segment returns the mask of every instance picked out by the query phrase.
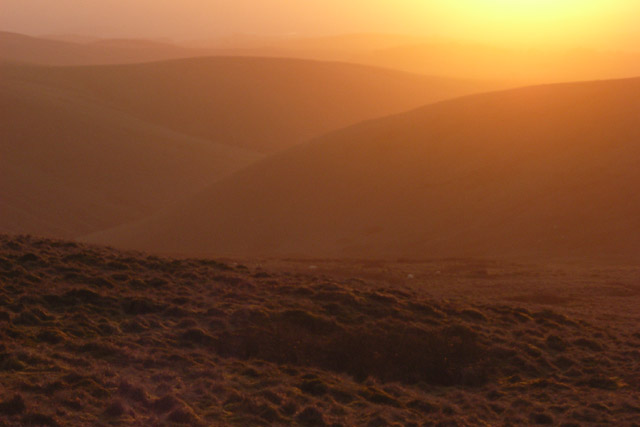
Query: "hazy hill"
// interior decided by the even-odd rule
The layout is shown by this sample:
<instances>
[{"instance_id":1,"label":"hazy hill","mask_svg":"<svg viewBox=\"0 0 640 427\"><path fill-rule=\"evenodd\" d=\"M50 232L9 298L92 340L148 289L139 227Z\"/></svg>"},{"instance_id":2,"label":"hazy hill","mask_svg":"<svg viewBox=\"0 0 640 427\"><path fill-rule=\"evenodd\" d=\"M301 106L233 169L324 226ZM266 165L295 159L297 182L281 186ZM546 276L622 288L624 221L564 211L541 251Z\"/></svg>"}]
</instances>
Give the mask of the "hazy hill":
<instances>
[{"instance_id":1,"label":"hazy hill","mask_svg":"<svg viewBox=\"0 0 640 427\"><path fill-rule=\"evenodd\" d=\"M161 124L176 131L218 142L267 152L297 144L313 137L360 121L403 111L428 103L488 89L490 85L470 81L421 76L379 68L349 64L273 58L198 58L142 64L76 67L9 67L4 71L8 76L73 92L85 98L95 100L146 121Z\"/></svg>"},{"instance_id":2,"label":"hazy hill","mask_svg":"<svg viewBox=\"0 0 640 427\"><path fill-rule=\"evenodd\" d=\"M260 156L255 153L179 134L162 127L144 122L120 111L100 105L71 92L11 78L4 72L0 83L0 231L72 237L135 219L190 193L201 189L223 175L246 165Z\"/></svg>"},{"instance_id":3,"label":"hazy hill","mask_svg":"<svg viewBox=\"0 0 640 427\"><path fill-rule=\"evenodd\" d=\"M283 38L237 37L193 45L213 48L226 49L227 54L244 55L280 56L327 60L337 60L376 66L388 67L409 72L452 77L513 82L514 86L559 82L634 77L640 74L640 52L614 51L560 47L544 49L509 48L470 42L379 34L348 34L337 36L310 38L297 37Z\"/></svg>"},{"instance_id":4,"label":"hazy hill","mask_svg":"<svg viewBox=\"0 0 640 427\"><path fill-rule=\"evenodd\" d=\"M220 49L288 49L292 51L320 53L325 52L332 52L353 53L383 49L412 44L422 43L428 41L426 37L379 33L348 33L344 34L321 36L301 36L297 35L287 36L244 35L238 34L214 39L185 42L185 45L197 48Z\"/></svg>"},{"instance_id":5,"label":"hazy hill","mask_svg":"<svg viewBox=\"0 0 640 427\"><path fill-rule=\"evenodd\" d=\"M0 31L0 62L8 62L27 63L47 65L80 65L130 63L144 62L206 55L205 50L192 49L165 43L146 41L103 40L80 42L80 38L76 37L76 41L69 37L65 39L41 38L33 37L15 33Z\"/></svg>"},{"instance_id":6,"label":"hazy hill","mask_svg":"<svg viewBox=\"0 0 640 427\"><path fill-rule=\"evenodd\" d=\"M426 43L422 42L375 49L357 61L363 63L380 66L388 66L392 64L396 69L419 73L427 72L432 74L463 78L488 79L529 83L545 83L586 80L628 78L640 75L640 52L608 51L592 49L513 49L462 43Z\"/></svg>"},{"instance_id":7,"label":"hazy hill","mask_svg":"<svg viewBox=\"0 0 640 427\"><path fill-rule=\"evenodd\" d=\"M637 194L640 183L640 79L542 86L466 97L341 130L265 160L217 184L183 204L143 222L93 236L89 240L158 251L195 254L342 256L365 257L502 256L586 257L638 259L640 255L640 199Z\"/></svg>"},{"instance_id":8,"label":"hazy hill","mask_svg":"<svg viewBox=\"0 0 640 427\"><path fill-rule=\"evenodd\" d=\"M212 56L277 57L347 62L394 69L406 72L455 78L509 82L513 86L554 82L634 77L640 74L640 53L591 49L524 49L506 48L482 44L388 34L349 34L321 37L287 37L237 36L205 41L195 41L180 45L165 41L138 39L96 39L74 35L35 37L0 31L0 61L50 65L89 65L139 63L184 58Z\"/></svg>"}]
</instances>

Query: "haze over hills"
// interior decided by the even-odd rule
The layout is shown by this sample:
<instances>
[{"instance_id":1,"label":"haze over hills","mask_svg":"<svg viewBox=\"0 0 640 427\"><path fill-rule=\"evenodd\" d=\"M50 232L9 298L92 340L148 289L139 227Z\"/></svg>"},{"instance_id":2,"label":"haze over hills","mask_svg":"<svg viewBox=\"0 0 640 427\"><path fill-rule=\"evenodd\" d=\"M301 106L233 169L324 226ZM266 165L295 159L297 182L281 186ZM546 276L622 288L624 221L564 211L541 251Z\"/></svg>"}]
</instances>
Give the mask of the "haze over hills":
<instances>
[{"instance_id":1,"label":"haze over hills","mask_svg":"<svg viewBox=\"0 0 640 427\"><path fill-rule=\"evenodd\" d=\"M546 83L635 77L640 74L640 52L589 48L509 48L462 41L391 34L347 34L318 37L289 36L285 37L249 36L236 35L210 40L200 40L176 43L169 40L123 39L106 39L69 35L38 37L0 31L0 61L49 65L90 65L140 63L184 58L214 56L292 58L327 61L340 61L433 76L502 82L503 87Z\"/></svg>"},{"instance_id":2,"label":"haze over hills","mask_svg":"<svg viewBox=\"0 0 640 427\"><path fill-rule=\"evenodd\" d=\"M510 49L470 43L428 43L424 42L377 49L360 62L372 65L393 64L397 69L419 73L427 71L434 74L462 78L488 79L517 82L524 84L627 78L631 78L640 75L640 52L610 51L583 48L527 49Z\"/></svg>"},{"instance_id":3,"label":"haze over hills","mask_svg":"<svg viewBox=\"0 0 640 427\"><path fill-rule=\"evenodd\" d=\"M204 49L219 48L226 49L251 49L262 48L266 49L275 48L314 52L331 51L354 52L370 51L404 45L424 42L429 39L425 37L395 34L373 33L352 33L312 37L294 36L273 36L236 34L207 40L195 40L184 42L184 45Z\"/></svg>"},{"instance_id":4,"label":"haze over hills","mask_svg":"<svg viewBox=\"0 0 640 427\"><path fill-rule=\"evenodd\" d=\"M207 42L193 43L194 48L225 49L226 54L281 56L328 60L337 60L376 66L381 66L416 73L454 77L511 82L516 85L549 83L556 82L634 77L640 74L640 52L603 50L592 48L521 48L493 46L486 44L433 38L378 34L346 34L337 36L315 37L285 37L277 38L243 37L227 38Z\"/></svg>"},{"instance_id":5,"label":"haze over hills","mask_svg":"<svg viewBox=\"0 0 640 427\"><path fill-rule=\"evenodd\" d=\"M200 255L351 257L384 257L509 256L630 259L637 262L640 255L640 200L637 196L640 174L637 166L640 159L640 79L539 86L467 97L428 106L411 112L363 123L325 136L269 158L219 182L188 201L144 221L88 237L89 241L147 250Z\"/></svg>"},{"instance_id":6,"label":"haze over hills","mask_svg":"<svg viewBox=\"0 0 640 427\"><path fill-rule=\"evenodd\" d=\"M319 37L302 37L230 36L212 40L202 40L176 43L168 40L124 39L106 39L68 35L37 37L0 31L0 61L49 65L90 65L139 63L196 57L214 56L292 58L327 61L340 61L433 76L502 82L503 87L569 81L634 77L640 74L640 52L630 51L599 50L594 48L508 48L462 41L390 34L348 34Z\"/></svg>"},{"instance_id":7,"label":"haze over hills","mask_svg":"<svg viewBox=\"0 0 640 427\"><path fill-rule=\"evenodd\" d=\"M0 31L0 62L9 62L51 65L79 65L133 63L154 61L207 55L207 51L182 47L168 43L134 40L125 41L89 40L85 42L67 40L40 38L14 33Z\"/></svg>"},{"instance_id":8,"label":"haze over hills","mask_svg":"<svg viewBox=\"0 0 640 427\"><path fill-rule=\"evenodd\" d=\"M45 86L23 79L13 79L3 70L0 88L0 226L1 232L24 233L64 237L73 237L136 219L206 186L218 178L258 159L260 155L250 151L191 137L142 121L124 113L84 98L72 92Z\"/></svg>"},{"instance_id":9,"label":"haze over hills","mask_svg":"<svg viewBox=\"0 0 640 427\"><path fill-rule=\"evenodd\" d=\"M3 71L7 76L73 92L146 121L160 124L175 131L225 144L268 152L294 145L316 136L360 121L403 111L436 101L495 88L495 85L473 81L421 76L379 68L349 64L273 58L239 58L209 57L140 64L75 67L56 67L10 66Z\"/></svg>"}]
</instances>

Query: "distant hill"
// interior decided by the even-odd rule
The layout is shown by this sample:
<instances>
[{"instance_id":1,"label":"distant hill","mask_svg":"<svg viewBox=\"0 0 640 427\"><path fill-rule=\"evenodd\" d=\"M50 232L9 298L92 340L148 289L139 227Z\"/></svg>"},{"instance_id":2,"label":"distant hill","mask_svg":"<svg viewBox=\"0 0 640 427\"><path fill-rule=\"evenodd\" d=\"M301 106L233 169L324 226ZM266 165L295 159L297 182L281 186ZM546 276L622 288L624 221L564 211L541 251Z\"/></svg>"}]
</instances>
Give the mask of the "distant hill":
<instances>
[{"instance_id":1,"label":"distant hill","mask_svg":"<svg viewBox=\"0 0 640 427\"><path fill-rule=\"evenodd\" d=\"M427 72L432 74L463 78L509 81L532 84L585 80L630 78L640 75L640 52L606 51L591 49L511 49L460 43L424 43L407 44L373 50L357 62L380 66L392 66L396 69L419 73Z\"/></svg>"},{"instance_id":2,"label":"distant hill","mask_svg":"<svg viewBox=\"0 0 640 427\"><path fill-rule=\"evenodd\" d=\"M10 32L0 32L0 62L8 62L58 66L71 65L87 65L133 63L138 63L189 57L204 56L209 54L208 50L192 49L171 44L141 40L100 40L83 42L60 39L38 38Z\"/></svg>"},{"instance_id":3,"label":"distant hill","mask_svg":"<svg viewBox=\"0 0 640 427\"><path fill-rule=\"evenodd\" d=\"M610 51L584 48L528 49L503 48L489 45L389 34L349 34L321 37L261 37L241 36L176 44L166 41L139 39L98 39L73 35L56 35L44 37L35 37L0 31L0 61L46 65L93 65L137 63L210 56L293 58L312 60L347 62L425 75L499 82L503 87L571 81L624 78L640 76L640 51Z\"/></svg>"},{"instance_id":4,"label":"distant hill","mask_svg":"<svg viewBox=\"0 0 640 427\"><path fill-rule=\"evenodd\" d=\"M640 125L640 79L625 80L541 86L466 97L429 106L411 112L360 124L325 136L269 158L219 182L194 197L147 220L91 236L88 240L126 247L185 254L226 254L243 256L384 257L509 256L640 260Z\"/></svg>"},{"instance_id":5,"label":"distant hill","mask_svg":"<svg viewBox=\"0 0 640 427\"><path fill-rule=\"evenodd\" d=\"M104 66L58 67L7 66L3 71L4 75L75 93L79 96L96 101L146 121L159 124L178 132L230 145L269 152L294 145L324 133L365 120L397 113L429 103L466 94L487 90L496 86L473 81L421 76L379 68L348 64L287 59L209 57L167 61L154 63Z\"/></svg>"},{"instance_id":6,"label":"distant hill","mask_svg":"<svg viewBox=\"0 0 640 427\"><path fill-rule=\"evenodd\" d=\"M374 66L380 66L415 73L461 78L511 82L514 86L573 81L626 78L640 76L640 51L612 51L582 48L516 49L469 42L432 38L409 37L390 34L346 34L344 35L312 38L296 37L270 38L229 38L193 46L226 49L227 54L245 55L280 56L327 60L337 60Z\"/></svg>"},{"instance_id":7,"label":"distant hill","mask_svg":"<svg viewBox=\"0 0 640 427\"><path fill-rule=\"evenodd\" d=\"M220 177L250 163L261 156L253 152L179 134L166 128L139 120L116 109L103 106L70 91L48 87L22 79L13 79L5 72L0 80L0 231L64 237L73 237L136 219L204 187Z\"/></svg>"}]
</instances>

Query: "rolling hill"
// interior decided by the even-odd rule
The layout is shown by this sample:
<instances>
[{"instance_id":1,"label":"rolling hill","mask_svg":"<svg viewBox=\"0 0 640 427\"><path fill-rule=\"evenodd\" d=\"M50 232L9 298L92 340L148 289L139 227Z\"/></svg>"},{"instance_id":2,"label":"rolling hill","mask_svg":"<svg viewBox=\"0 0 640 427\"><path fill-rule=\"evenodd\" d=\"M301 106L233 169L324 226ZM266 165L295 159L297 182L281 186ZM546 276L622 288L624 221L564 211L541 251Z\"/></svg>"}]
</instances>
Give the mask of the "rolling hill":
<instances>
[{"instance_id":1,"label":"rolling hill","mask_svg":"<svg viewBox=\"0 0 640 427\"><path fill-rule=\"evenodd\" d=\"M516 256L638 260L640 255L640 198L636 195L640 180L640 79L538 86L466 97L346 128L271 157L221 181L186 202L142 222L88 237L89 241L172 253L259 256L363 257Z\"/></svg>"},{"instance_id":2,"label":"rolling hill","mask_svg":"<svg viewBox=\"0 0 640 427\"><path fill-rule=\"evenodd\" d=\"M291 146L324 133L365 120L400 112L426 104L466 94L479 92L495 86L472 81L420 76L379 68L347 64L288 59L209 57L140 64L76 67L6 66L2 73L10 77L68 91L127 113L148 122L160 124L175 131L225 144L268 152Z\"/></svg>"},{"instance_id":3,"label":"rolling hill","mask_svg":"<svg viewBox=\"0 0 640 427\"><path fill-rule=\"evenodd\" d=\"M24 233L64 237L73 237L136 219L210 184L216 179L250 163L261 156L253 152L179 134L162 127L139 120L121 112L81 98L71 92L4 77L0 83L0 228L3 232Z\"/></svg>"},{"instance_id":4,"label":"rolling hill","mask_svg":"<svg viewBox=\"0 0 640 427\"><path fill-rule=\"evenodd\" d=\"M468 82L423 77L380 69L342 64L292 60L235 58L200 58L137 65L60 67L7 64L1 66L0 101L1 199L0 230L69 238L107 228L145 216L185 195L198 191L219 178L261 157L256 151L272 151L341 126L457 94L479 89L480 85Z\"/></svg>"}]
</instances>

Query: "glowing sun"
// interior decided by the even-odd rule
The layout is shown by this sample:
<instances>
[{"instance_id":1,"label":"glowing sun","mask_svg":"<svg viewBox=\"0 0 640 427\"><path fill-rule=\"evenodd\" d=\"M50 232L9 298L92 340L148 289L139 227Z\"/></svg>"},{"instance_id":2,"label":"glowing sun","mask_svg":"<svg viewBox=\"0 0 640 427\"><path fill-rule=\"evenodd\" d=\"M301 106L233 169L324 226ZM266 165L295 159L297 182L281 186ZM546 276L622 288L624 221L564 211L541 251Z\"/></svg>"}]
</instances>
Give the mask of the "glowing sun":
<instances>
[{"instance_id":1,"label":"glowing sun","mask_svg":"<svg viewBox=\"0 0 640 427\"><path fill-rule=\"evenodd\" d=\"M610 16L615 6L610 0L448 0L440 5L440 13L454 25L463 30L472 38L483 38L517 43L526 42L549 44L578 41L582 38L587 38L598 30L611 27Z\"/></svg>"}]
</instances>

